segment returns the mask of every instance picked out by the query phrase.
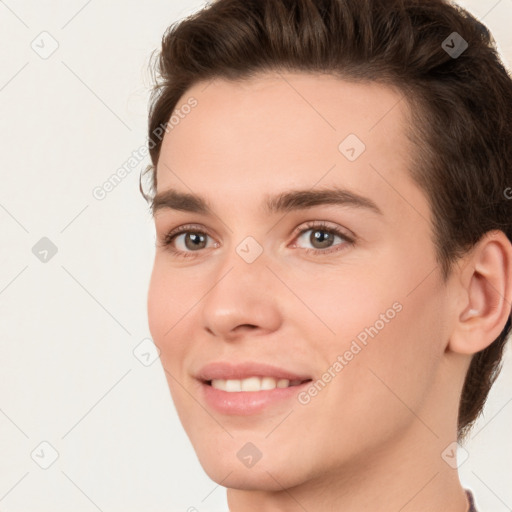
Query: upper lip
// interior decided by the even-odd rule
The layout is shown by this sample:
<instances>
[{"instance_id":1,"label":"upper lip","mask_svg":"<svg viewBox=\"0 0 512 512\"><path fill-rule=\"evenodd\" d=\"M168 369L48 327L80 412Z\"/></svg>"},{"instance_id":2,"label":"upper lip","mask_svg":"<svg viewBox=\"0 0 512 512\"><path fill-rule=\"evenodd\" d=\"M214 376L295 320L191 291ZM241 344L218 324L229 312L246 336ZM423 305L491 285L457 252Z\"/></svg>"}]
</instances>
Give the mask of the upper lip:
<instances>
[{"instance_id":1,"label":"upper lip","mask_svg":"<svg viewBox=\"0 0 512 512\"><path fill-rule=\"evenodd\" d=\"M292 371L269 364L254 362L250 361L235 363L224 361L220 361L207 364L201 368L196 376L200 380L206 382L216 379L220 379L224 380L233 379L239 380L255 376L264 377L272 377L276 379L287 379L291 381L297 380L301 381L310 380L310 376L304 374L300 374Z\"/></svg>"}]
</instances>

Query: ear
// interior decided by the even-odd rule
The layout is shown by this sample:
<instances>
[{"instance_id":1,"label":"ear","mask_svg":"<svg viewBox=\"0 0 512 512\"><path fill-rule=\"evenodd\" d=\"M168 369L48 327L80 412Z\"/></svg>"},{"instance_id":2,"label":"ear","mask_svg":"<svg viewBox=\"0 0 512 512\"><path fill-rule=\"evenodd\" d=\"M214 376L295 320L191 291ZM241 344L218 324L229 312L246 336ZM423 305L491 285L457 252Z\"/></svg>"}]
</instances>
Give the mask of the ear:
<instances>
[{"instance_id":1,"label":"ear","mask_svg":"<svg viewBox=\"0 0 512 512\"><path fill-rule=\"evenodd\" d=\"M460 293L457 306L455 310L456 316L454 323L454 328L448 344L447 350L463 354L474 354L486 348L500 335L511 313L512 291L512 245L504 233L498 230L487 232L464 259L464 264L460 272L460 281L457 285Z\"/></svg>"}]
</instances>

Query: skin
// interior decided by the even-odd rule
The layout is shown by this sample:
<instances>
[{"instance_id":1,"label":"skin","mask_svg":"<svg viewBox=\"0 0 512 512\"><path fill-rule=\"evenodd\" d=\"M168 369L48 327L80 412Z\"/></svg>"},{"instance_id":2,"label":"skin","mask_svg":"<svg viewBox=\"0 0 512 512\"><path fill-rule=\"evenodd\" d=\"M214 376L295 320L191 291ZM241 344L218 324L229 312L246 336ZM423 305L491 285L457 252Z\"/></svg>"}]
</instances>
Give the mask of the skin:
<instances>
[{"instance_id":1,"label":"skin","mask_svg":"<svg viewBox=\"0 0 512 512\"><path fill-rule=\"evenodd\" d=\"M157 168L158 192L173 189L206 197L214 210L214 216L164 209L155 212L157 245L148 296L148 315L151 334L161 353L161 360L177 412L206 474L226 488L230 512L273 511L342 511L463 512L469 508L457 472L440 456L456 438L458 401L471 356L489 345L503 329L510 311L512 246L502 232L490 233L456 265L450 279L443 284L432 241L430 208L424 194L407 175L413 150L406 138L406 103L398 92L382 85L352 83L324 74L286 73L261 75L243 83L223 80L197 84L185 93L177 106L194 96L199 104L176 126L165 135ZM292 399L251 416L228 416L209 409L201 399L199 385L192 375L204 364L218 360L266 362L320 378L355 339L397 302L403 307L306 406ZM266 215L261 207L265 195L296 189L327 188L340 185L374 200L384 215L351 206L322 205L285 214ZM321 255L322 245L313 239L314 229L294 237L294 229L310 221L322 221L356 236L354 245L337 236L330 244L342 250ZM180 235L173 246L194 256L180 259L161 243L170 230L191 222L211 234L204 248L196 249ZM366 150L351 163L337 147L352 132L366 144ZM264 252L250 265L235 250L248 235L257 240ZM261 451L263 457L249 469L235 455L249 441ZM306 253L304 249L318 249L318 254Z\"/></svg>"}]
</instances>

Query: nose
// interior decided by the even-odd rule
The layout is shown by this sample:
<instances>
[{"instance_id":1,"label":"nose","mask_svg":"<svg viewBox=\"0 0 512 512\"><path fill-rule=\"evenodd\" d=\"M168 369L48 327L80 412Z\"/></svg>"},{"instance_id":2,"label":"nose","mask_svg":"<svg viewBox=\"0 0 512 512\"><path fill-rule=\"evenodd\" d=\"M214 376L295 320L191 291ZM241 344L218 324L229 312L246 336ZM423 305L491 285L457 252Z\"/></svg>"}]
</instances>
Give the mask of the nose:
<instances>
[{"instance_id":1,"label":"nose","mask_svg":"<svg viewBox=\"0 0 512 512\"><path fill-rule=\"evenodd\" d=\"M224 261L209 290L201 303L201 316L204 327L210 334L226 340L232 340L250 332L253 334L264 335L276 330L281 325L282 317L280 306L283 287L268 266L269 261L264 253L249 263L234 250Z\"/></svg>"}]
</instances>

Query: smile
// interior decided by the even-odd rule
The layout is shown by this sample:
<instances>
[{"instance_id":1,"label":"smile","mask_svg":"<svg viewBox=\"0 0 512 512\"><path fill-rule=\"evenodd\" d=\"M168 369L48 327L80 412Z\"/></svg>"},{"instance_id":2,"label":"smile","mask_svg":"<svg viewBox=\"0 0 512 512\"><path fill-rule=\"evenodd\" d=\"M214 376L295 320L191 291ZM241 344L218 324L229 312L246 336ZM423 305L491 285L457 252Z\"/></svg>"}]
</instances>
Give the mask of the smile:
<instances>
[{"instance_id":1,"label":"smile","mask_svg":"<svg viewBox=\"0 0 512 512\"><path fill-rule=\"evenodd\" d=\"M285 388L298 385L305 381L298 380L278 379L271 377L256 377L256 376L238 380L240 379L215 379L208 382L213 388L228 392L240 392L244 391L253 392L265 390L271 390L277 388Z\"/></svg>"}]
</instances>

